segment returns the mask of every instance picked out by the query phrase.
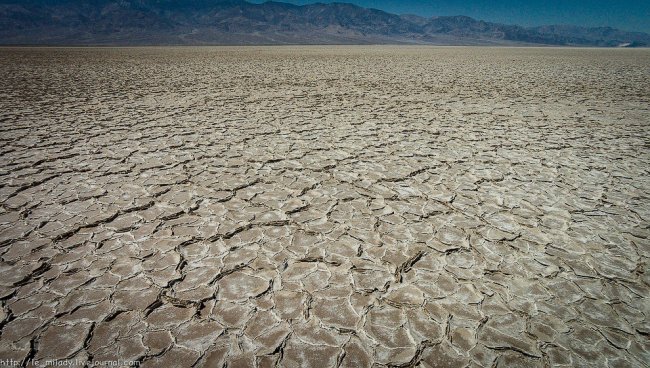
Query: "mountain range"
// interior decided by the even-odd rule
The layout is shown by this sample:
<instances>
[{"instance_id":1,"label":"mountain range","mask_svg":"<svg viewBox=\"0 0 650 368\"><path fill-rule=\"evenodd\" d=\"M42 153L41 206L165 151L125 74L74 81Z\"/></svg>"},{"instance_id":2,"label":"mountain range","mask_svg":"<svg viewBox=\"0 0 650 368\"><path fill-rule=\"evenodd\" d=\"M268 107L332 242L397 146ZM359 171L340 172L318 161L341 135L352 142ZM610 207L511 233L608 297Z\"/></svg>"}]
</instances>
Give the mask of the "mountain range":
<instances>
[{"instance_id":1,"label":"mountain range","mask_svg":"<svg viewBox=\"0 0 650 368\"><path fill-rule=\"evenodd\" d=\"M416 15L398 15L345 3L319 3L301 6L272 1L256 4L241 0L0 0L0 44L11 45L199 45L348 44L426 44L449 45L547 45L612 47L621 46L650 46L650 34L638 32L627 32L608 27L593 28L563 25L528 27L487 22L464 16L421 17Z\"/></svg>"}]
</instances>

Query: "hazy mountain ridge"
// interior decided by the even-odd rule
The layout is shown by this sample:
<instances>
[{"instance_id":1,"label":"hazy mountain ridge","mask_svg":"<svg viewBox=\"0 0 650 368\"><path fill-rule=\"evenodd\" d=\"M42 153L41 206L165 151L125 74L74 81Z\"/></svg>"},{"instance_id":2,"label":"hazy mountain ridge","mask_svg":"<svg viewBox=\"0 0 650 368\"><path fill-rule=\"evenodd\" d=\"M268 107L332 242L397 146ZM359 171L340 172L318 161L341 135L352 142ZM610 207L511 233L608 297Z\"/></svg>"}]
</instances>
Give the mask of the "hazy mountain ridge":
<instances>
[{"instance_id":1,"label":"hazy mountain ridge","mask_svg":"<svg viewBox=\"0 0 650 368\"><path fill-rule=\"evenodd\" d=\"M536 44L593 46L650 45L650 34L622 31L607 27L591 28L572 26L548 26L528 28L482 21L463 16L450 16L426 18L412 15L397 15L344 3L316 4L300 6L278 2L255 4L240 0L208 0L186 1L160 0L90 0L81 2L73 0L0 0L0 43L7 44L245 44L360 44L383 43L454 44Z\"/></svg>"}]
</instances>

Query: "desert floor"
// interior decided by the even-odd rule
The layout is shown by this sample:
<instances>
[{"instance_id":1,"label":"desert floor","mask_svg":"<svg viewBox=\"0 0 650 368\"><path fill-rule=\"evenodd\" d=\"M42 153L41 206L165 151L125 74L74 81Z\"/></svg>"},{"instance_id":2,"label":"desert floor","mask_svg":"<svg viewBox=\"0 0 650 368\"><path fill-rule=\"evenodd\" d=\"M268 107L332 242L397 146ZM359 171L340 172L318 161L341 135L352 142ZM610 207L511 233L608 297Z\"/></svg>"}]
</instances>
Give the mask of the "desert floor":
<instances>
[{"instance_id":1,"label":"desert floor","mask_svg":"<svg viewBox=\"0 0 650 368\"><path fill-rule=\"evenodd\" d=\"M437 367L647 367L650 362L650 50L524 48L337 47L213 48L8 48L0 49L0 359L32 365L54 359L76 362L135 361L147 367L327 367L404 366Z\"/></svg>"}]
</instances>

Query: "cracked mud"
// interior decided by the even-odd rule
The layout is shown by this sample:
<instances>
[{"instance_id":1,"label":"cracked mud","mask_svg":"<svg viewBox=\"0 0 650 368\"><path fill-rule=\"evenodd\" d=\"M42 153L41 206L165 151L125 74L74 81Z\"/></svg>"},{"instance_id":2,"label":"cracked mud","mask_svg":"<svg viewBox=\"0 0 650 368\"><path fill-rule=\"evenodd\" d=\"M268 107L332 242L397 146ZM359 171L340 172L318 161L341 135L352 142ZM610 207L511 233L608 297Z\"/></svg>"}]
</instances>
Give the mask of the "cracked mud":
<instances>
[{"instance_id":1,"label":"cracked mud","mask_svg":"<svg viewBox=\"0 0 650 368\"><path fill-rule=\"evenodd\" d=\"M650 274L648 270L650 202L650 52L641 50L357 47L255 48L5 49L0 50L0 177L0 357L28 365L49 359L138 361L145 367L589 367L647 367L650 361Z\"/></svg>"}]
</instances>

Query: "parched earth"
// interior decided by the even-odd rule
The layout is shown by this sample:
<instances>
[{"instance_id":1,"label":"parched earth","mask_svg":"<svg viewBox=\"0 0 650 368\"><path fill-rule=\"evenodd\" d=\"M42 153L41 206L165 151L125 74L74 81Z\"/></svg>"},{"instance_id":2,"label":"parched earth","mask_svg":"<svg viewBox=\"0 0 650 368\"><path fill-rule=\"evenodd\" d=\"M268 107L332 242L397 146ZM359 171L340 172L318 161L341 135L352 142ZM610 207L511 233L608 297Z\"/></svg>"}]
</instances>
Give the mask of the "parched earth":
<instances>
[{"instance_id":1,"label":"parched earth","mask_svg":"<svg viewBox=\"0 0 650 368\"><path fill-rule=\"evenodd\" d=\"M150 367L648 367L650 363L650 50L369 47L271 47L263 48L0 49L0 359L2 364L43 365L49 360L72 363L116 361Z\"/></svg>"}]
</instances>

